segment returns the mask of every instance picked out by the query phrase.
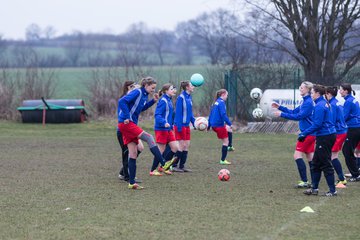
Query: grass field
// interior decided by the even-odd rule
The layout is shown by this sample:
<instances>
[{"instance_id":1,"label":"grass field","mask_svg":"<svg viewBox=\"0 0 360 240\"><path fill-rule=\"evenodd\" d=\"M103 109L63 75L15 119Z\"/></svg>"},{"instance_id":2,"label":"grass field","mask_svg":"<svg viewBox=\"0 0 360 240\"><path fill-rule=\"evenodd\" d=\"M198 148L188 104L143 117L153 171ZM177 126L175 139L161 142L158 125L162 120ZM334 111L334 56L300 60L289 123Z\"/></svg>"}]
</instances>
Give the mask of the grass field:
<instances>
[{"instance_id":1,"label":"grass field","mask_svg":"<svg viewBox=\"0 0 360 240\"><path fill-rule=\"evenodd\" d=\"M202 239L359 239L360 183L349 183L347 189L340 189L339 196L332 198L302 195L302 190L293 187L299 177L292 157L296 135L288 135L234 134L235 152L229 153L228 159L234 162L228 168L231 172L230 182L221 182L217 180L217 173L222 167L218 164L220 144L213 133L193 132L188 164L195 172L159 177L150 177L148 174L151 163L150 151L146 149L140 156L138 163L138 177L142 179L146 189L139 191L128 190L127 185L117 179L120 156L115 130L115 122L107 121L81 124L55 125L25 124L9 122L0 122L0 230L0 239ZM312 207L316 213L301 213L300 210L306 206ZM323 177L319 188L321 192L327 191Z\"/></svg>"}]
</instances>

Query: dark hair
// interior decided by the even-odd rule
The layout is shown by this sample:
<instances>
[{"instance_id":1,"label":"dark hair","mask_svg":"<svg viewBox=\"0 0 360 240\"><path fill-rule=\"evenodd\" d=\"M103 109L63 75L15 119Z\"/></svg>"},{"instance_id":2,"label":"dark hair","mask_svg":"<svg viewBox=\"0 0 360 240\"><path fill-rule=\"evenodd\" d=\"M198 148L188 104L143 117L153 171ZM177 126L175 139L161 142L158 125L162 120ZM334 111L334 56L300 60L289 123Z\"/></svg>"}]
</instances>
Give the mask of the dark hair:
<instances>
[{"instance_id":1,"label":"dark hair","mask_svg":"<svg viewBox=\"0 0 360 240\"><path fill-rule=\"evenodd\" d=\"M132 81L125 81L123 85L122 93L121 97L122 97L128 93L128 87L134 84L136 82Z\"/></svg>"},{"instance_id":2,"label":"dark hair","mask_svg":"<svg viewBox=\"0 0 360 240\"><path fill-rule=\"evenodd\" d=\"M347 91L349 95L350 94L353 93L354 95L356 94L354 90L352 89L351 84L347 83L342 83L344 84L340 84L340 86L342 89Z\"/></svg>"},{"instance_id":3,"label":"dark hair","mask_svg":"<svg viewBox=\"0 0 360 240\"><path fill-rule=\"evenodd\" d=\"M325 93L325 87L322 85L314 85L313 89L315 93L316 92L320 94L320 95L324 95Z\"/></svg>"},{"instance_id":4,"label":"dark hair","mask_svg":"<svg viewBox=\"0 0 360 240\"><path fill-rule=\"evenodd\" d=\"M325 91L327 92L325 93L329 93L334 97L336 97L338 92L338 90L336 86L327 86Z\"/></svg>"},{"instance_id":5,"label":"dark hair","mask_svg":"<svg viewBox=\"0 0 360 240\"><path fill-rule=\"evenodd\" d=\"M180 88L184 90L185 91L187 86L189 86L190 82L188 81L181 81L180 86Z\"/></svg>"},{"instance_id":6,"label":"dark hair","mask_svg":"<svg viewBox=\"0 0 360 240\"><path fill-rule=\"evenodd\" d=\"M169 83L165 83L167 84L164 84L162 88L161 87L161 91L160 89L158 93L159 95L160 98L163 94L165 94L166 91L170 89L171 85L172 87L173 85Z\"/></svg>"},{"instance_id":7,"label":"dark hair","mask_svg":"<svg viewBox=\"0 0 360 240\"><path fill-rule=\"evenodd\" d=\"M227 92L227 90L225 89L221 89L216 92L216 96L215 101L223 94Z\"/></svg>"},{"instance_id":8,"label":"dark hair","mask_svg":"<svg viewBox=\"0 0 360 240\"><path fill-rule=\"evenodd\" d=\"M157 83L155 79L151 77L146 77L142 79L141 82L141 86L144 87L146 86L144 85L150 85L155 84Z\"/></svg>"}]
</instances>

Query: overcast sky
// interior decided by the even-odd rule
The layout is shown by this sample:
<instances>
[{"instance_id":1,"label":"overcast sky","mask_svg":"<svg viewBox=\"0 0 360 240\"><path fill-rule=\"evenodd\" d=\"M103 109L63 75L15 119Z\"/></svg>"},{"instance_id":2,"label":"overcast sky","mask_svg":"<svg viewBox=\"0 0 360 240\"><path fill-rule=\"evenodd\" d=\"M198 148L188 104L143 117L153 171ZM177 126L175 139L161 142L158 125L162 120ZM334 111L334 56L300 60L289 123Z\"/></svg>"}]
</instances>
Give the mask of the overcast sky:
<instances>
[{"instance_id":1,"label":"overcast sky","mask_svg":"<svg viewBox=\"0 0 360 240\"><path fill-rule=\"evenodd\" d=\"M0 22L0 35L7 39L25 39L25 30L30 24L35 23L42 29L51 26L55 28L57 36L66 33L71 33L76 30L83 32L104 33L110 33L117 34L125 32L132 23L145 22L150 29L154 28L166 30L174 30L177 23L195 18L200 14L204 12L209 12L222 7L227 9L236 11L239 6L234 4L234 0L0 0L1 5Z\"/></svg>"}]
</instances>

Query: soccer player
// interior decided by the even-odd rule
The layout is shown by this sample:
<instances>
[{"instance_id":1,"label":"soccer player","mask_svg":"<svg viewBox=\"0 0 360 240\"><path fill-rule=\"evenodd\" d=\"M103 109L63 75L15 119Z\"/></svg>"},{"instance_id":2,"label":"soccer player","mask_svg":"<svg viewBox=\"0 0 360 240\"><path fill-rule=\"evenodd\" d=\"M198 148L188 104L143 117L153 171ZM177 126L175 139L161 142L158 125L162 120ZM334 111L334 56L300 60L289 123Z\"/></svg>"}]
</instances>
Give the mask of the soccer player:
<instances>
[{"instance_id":1,"label":"soccer player","mask_svg":"<svg viewBox=\"0 0 360 240\"><path fill-rule=\"evenodd\" d=\"M304 142L309 135L314 134L316 135L316 147L312 161L313 175L312 187L303 192L307 195L318 195L318 188L321 177L321 173L324 172L329 191L324 194L328 197L336 196L337 192L335 188L335 184L334 169L331 162L332 148L336 140L336 130L332 118L332 110L330 105L324 97L325 91L325 87L320 85L315 85L311 91L311 96L315 103L312 125L299 133L298 141Z\"/></svg>"},{"instance_id":2,"label":"soccer player","mask_svg":"<svg viewBox=\"0 0 360 240\"><path fill-rule=\"evenodd\" d=\"M272 107L277 109L281 111L274 112L275 116L297 121L299 121L299 127L301 132L310 127L312 123L313 102L310 95L311 90L313 86L312 82L305 81L299 86L300 94L303 99L302 104L293 110L291 110L283 106L281 106L277 103L272 103ZM312 175L312 160L315 149L315 135L313 134L307 137L305 141L301 142L297 141L295 150L294 155L294 159L297 165L298 171L301 179L295 187L302 188L307 188L311 186L311 183L308 181L306 169L306 165L303 159L303 155L304 153L308 161L311 177Z\"/></svg>"},{"instance_id":3,"label":"soccer player","mask_svg":"<svg viewBox=\"0 0 360 240\"><path fill-rule=\"evenodd\" d=\"M351 182L355 182L360 181L360 174L359 169L355 155L355 149L360 141L360 108L359 103L354 97L351 93L355 94L350 84L344 83L340 85L340 91L341 96L345 98L344 109L344 118L346 123L348 127L347 136L344 145L342 149L343 155L344 155L346 164L352 176L349 180Z\"/></svg>"},{"instance_id":4,"label":"soccer player","mask_svg":"<svg viewBox=\"0 0 360 240\"><path fill-rule=\"evenodd\" d=\"M140 139L146 142L155 158L159 161L165 170L169 169L172 163L172 161L165 162L157 145L156 144L152 135L146 132L137 125L139 115L141 112L146 110L154 104L158 99L158 95L154 94L154 99L148 101L148 95L155 92L156 84L156 80L151 77L142 78L141 84L141 88L133 90L119 100L119 107L120 109L118 117L118 126L123 136L124 145L127 145L129 152L129 160L128 164L129 174L129 183L128 188L138 190L142 189L144 188L135 182L136 171L137 147Z\"/></svg>"},{"instance_id":5,"label":"soccer player","mask_svg":"<svg viewBox=\"0 0 360 240\"><path fill-rule=\"evenodd\" d=\"M129 157L127 145L124 144L122 135L118 127L117 128L117 138L120 146L122 150L122 165L120 165L120 169L118 177L120 180L129 181L128 164L128 155ZM125 81L123 87L123 92L120 98L124 96L129 92L134 89L140 87L133 81ZM143 151L144 147L141 141L142 140L139 140L138 149L138 156ZM135 179L135 180L138 184L142 181L136 178ZM119 115L120 108L118 107L117 114Z\"/></svg>"},{"instance_id":6,"label":"soccer player","mask_svg":"<svg viewBox=\"0 0 360 240\"><path fill-rule=\"evenodd\" d=\"M176 88L172 84L168 83L163 85L162 89L159 92L159 97L161 97L158 102L155 112L155 123L154 125L156 142L166 162L172 159L174 155L178 150L178 144L175 138L173 131L173 114L174 110L171 98L174 97L176 93ZM159 162L154 158L153 164L150 172L150 176L160 176L163 174L155 168L159 167L158 166ZM169 148L170 148L166 155L163 153L168 143ZM169 175L173 173L169 170L167 170L162 172Z\"/></svg>"},{"instance_id":7,"label":"soccer player","mask_svg":"<svg viewBox=\"0 0 360 240\"><path fill-rule=\"evenodd\" d=\"M222 140L222 151L221 155L220 164L225 165L229 165L232 163L226 160L228 149L229 140L228 136L228 132L226 128L227 124L231 130L232 124L227 115L225 101L226 101L228 97L228 93L225 89L221 89L216 92L216 94L215 103L212 105L210 114L209 119L209 124L208 129L210 129L210 126L216 132L218 139Z\"/></svg>"},{"instance_id":8,"label":"soccer player","mask_svg":"<svg viewBox=\"0 0 360 240\"><path fill-rule=\"evenodd\" d=\"M182 81L180 85L182 90L183 90L181 94L177 97L175 111L175 119L174 123L175 137L179 144L179 153L177 153L177 157L179 162L179 168L176 162L172 168L174 172L190 172L192 171L184 166L187 160L188 151L190 144L191 137L189 123L190 125L190 121L194 127L195 119L193 115L192 108L192 99L191 95L194 90L194 86L188 81Z\"/></svg>"},{"instance_id":9,"label":"soccer player","mask_svg":"<svg viewBox=\"0 0 360 240\"><path fill-rule=\"evenodd\" d=\"M339 154L341 150L347 134L347 126L346 126L343 114L343 107L341 106L336 98L338 90L337 87L326 87L326 98L329 102L332 110L332 121L335 126L336 132L336 140L334 145L332 148L331 162L337 174L339 179L337 182L346 185L347 183L342 168L342 166L338 158Z\"/></svg>"}]
</instances>

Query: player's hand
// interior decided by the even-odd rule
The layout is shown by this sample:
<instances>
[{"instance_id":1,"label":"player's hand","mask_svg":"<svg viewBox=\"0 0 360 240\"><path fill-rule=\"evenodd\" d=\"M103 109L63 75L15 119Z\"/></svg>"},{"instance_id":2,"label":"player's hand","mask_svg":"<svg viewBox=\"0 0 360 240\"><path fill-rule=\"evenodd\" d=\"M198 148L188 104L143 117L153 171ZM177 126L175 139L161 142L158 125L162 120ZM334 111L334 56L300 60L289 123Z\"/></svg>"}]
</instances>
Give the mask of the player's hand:
<instances>
[{"instance_id":1,"label":"player's hand","mask_svg":"<svg viewBox=\"0 0 360 240\"><path fill-rule=\"evenodd\" d=\"M170 124L169 123L165 123L165 128L171 127L170 126Z\"/></svg>"},{"instance_id":2,"label":"player's hand","mask_svg":"<svg viewBox=\"0 0 360 240\"><path fill-rule=\"evenodd\" d=\"M159 94L157 93L155 93L153 97L154 101L157 101L159 98Z\"/></svg>"},{"instance_id":3,"label":"player's hand","mask_svg":"<svg viewBox=\"0 0 360 240\"><path fill-rule=\"evenodd\" d=\"M298 139L299 142L304 142L306 138L306 136L299 134Z\"/></svg>"},{"instance_id":4,"label":"player's hand","mask_svg":"<svg viewBox=\"0 0 360 240\"><path fill-rule=\"evenodd\" d=\"M281 111L276 111L273 113L275 117L281 117Z\"/></svg>"},{"instance_id":5,"label":"player's hand","mask_svg":"<svg viewBox=\"0 0 360 240\"><path fill-rule=\"evenodd\" d=\"M124 124L128 124L130 122L129 119L125 119L127 120L124 120Z\"/></svg>"},{"instance_id":6,"label":"player's hand","mask_svg":"<svg viewBox=\"0 0 360 240\"><path fill-rule=\"evenodd\" d=\"M280 106L278 103L274 102L270 105L274 108L277 108L277 110Z\"/></svg>"}]
</instances>

